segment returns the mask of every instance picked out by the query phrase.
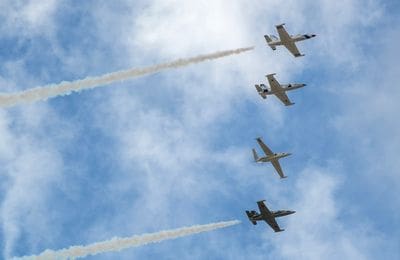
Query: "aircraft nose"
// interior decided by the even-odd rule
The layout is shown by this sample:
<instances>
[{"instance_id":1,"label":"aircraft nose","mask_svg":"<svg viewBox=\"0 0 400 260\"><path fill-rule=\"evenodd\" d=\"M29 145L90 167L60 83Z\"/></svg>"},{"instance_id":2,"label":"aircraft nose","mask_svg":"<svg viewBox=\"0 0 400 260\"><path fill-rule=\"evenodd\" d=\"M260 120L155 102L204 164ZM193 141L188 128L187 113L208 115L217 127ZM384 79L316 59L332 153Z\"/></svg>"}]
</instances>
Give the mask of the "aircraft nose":
<instances>
[{"instance_id":1,"label":"aircraft nose","mask_svg":"<svg viewBox=\"0 0 400 260\"><path fill-rule=\"evenodd\" d=\"M307 86L307 84L303 84L303 86Z\"/></svg>"},{"instance_id":2,"label":"aircraft nose","mask_svg":"<svg viewBox=\"0 0 400 260\"><path fill-rule=\"evenodd\" d=\"M313 34L310 36L315 37L316 37L316 34Z\"/></svg>"}]
</instances>

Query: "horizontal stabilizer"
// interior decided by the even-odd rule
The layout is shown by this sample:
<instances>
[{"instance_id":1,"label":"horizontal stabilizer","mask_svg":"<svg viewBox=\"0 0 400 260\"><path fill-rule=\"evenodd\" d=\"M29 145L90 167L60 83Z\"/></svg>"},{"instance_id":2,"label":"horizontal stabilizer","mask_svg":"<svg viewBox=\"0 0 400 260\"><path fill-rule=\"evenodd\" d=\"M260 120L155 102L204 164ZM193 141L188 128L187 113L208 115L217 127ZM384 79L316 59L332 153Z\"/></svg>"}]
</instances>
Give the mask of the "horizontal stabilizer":
<instances>
[{"instance_id":1,"label":"horizontal stabilizer","mask_svg":"<svg viewBox=\"0 0 400 260\"><path fill-rule=\"evenodd\" d=\"M256 83L255 87L258 92L258 93L262 93L263 91L263 90L260 85L257 85Z\"/></svg>"},{"instance_id":2,"label":"horizontal stabilizer","mask_svg":"<svg viewBox=\"0 0 400 260\"><path fill-rule=\"evenodd\" d=\"M265 85L263 84L259 85L255 85L255 87L259 95L264 99L266 99L266 95L264 91L266 91L262 88L264 87L265 89Z\"/></svg>"},{"instance_id":3,"label":"horizontal stabilizer","mask_svg":"<svg viewBox=\"0 0 400 260\"><path fill-rule=\"evenodd\" d=\"M253 225L257 225L257 222L252 219L253 214L249 211L247 210L246 209L246 214L249 220L251 221Z\"/></svg>"},{"instance_id":4,"label":"horizontal stabilizer","mask_svg":"<svg viewBox=\"0 0 400 260\"><path fill-rule=\"evenodd\" d=\"M264 37L267 43L272 50L276 50L276 47L273 45L270 44L272 43L274 39L270 36L266 35L264 35Z\"/></svg>"},{"instance_id":5,"label":"horizontal stabilizer","mask_svg":"<svg viewBox=\"0 0 400 260\"><path fill-rule=\"evenodd\" d=\"M272 38L268 35L264 35L264 37L267 43L268 43L272 42Z\"/></svg>"}]
</instances>

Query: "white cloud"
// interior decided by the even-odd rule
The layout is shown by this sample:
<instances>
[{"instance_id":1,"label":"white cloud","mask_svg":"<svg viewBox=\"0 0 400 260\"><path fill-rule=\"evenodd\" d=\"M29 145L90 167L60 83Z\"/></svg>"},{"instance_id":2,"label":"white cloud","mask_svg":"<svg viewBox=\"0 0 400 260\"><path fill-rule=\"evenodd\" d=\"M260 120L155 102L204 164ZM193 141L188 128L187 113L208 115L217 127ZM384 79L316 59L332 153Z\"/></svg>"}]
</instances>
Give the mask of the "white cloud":
<instances>
[{"instance_id":1,"label":"white cloud","mask_svg":"<svg viewBox=\"0 0 400 260\"><path fill-rule=\"evenodd\" d=\"M365 216L359 216L359 223L354 226L346 226L344 217L347 215L342 213L358 206L349 204L343 205L342 202L337 200L337 194L340 190L341 182L335 173L326 170L315 168L308 168L300 173L303 177L297 181L296 186L293 192L299 195L291 206L296 212L295 214L278 220L282 223L287 223L287 230L283 233L268 239L268 243L273 243L275 246L274 254L276 258L291 259L295 258L298 259L368 259L372 251L377 250L384 241L375 233L371 236L371 227L362 224L365 222Z\"/></svg>"},{"instance_id":2,"label":"white cloud","mask_svg":"<svg viewBox=\"0 0 400 260\"><path fill-rule=\"evenodd\" d=\"M17 35L21 36L21 33L26 35L47 34L51 32L53 28L53 15L54 15L58 5L57 1L53 0L40 1L40 2L31 0L19 1L6 0L0 3L0 15L6 18L4 23L0 27L4 33L15 36Z\"/></svg>"},{"instance_id":3,"label":"white cloud","mask_svg":"<svg viewBox=\"0 0 400 260\"><path fill-rule=\"evenodd\" d=\"M16 243L20 240L22 235L29 241L30 246L35 247L39 241L37 237L44 239L44 235L50 233L50 227L48 222L51 217L50 192L52 188L59 179L62 173L62 160L56 149L44 139L40 131L28 130L31 126L33 129L41 125L44 125L45 115L50 116L43 109L41 112L42 117L38 118L38 110L34 108L32 112L25 109L23 113L27 116L28 120L18 119L11 119L11 115L16 116L16 112L10 115L3 113L1 120L1 135L3 141L1 147L0 159L2 163L1 177L4 182L2 189L4 192L1 208L1 220L5 246L3 255L6 259L11 256ZM34 113L36 120L32 121Z\"/></svg>"},{"instance_id":4,"label":"white cloud","mask_svg":"<svg viewBox=\"0 0 400 260\"><path fill-rule=\"evenodd\" d=\"M399 69L396 56L397 50L397 46L396 42L400 39L400 33L395 28L386 30L385 35L390 35L390 39L387 38L377 41L380 47L381 52L370 60L367 60L362 69L358 72L357 77L347 77L348 84L347 88L336 94L342 107L337 116L332 120L332 124L343 138L345 144L351 139L351 145L357 149L357 153L355 159L362 161L366 161L369 163L362 163L362 175L369 179L371 185L376 186L386 190L389 183L397 189L400 185L400 179L398 174L397 151L400 144L400 140L397 133L400 131L400 124L398 119L398 101L400 98L400 93L399 89L396 85L398 80ZM388 178L387 181L376 184L376 178Z\"/></svg>"}]
</instances>

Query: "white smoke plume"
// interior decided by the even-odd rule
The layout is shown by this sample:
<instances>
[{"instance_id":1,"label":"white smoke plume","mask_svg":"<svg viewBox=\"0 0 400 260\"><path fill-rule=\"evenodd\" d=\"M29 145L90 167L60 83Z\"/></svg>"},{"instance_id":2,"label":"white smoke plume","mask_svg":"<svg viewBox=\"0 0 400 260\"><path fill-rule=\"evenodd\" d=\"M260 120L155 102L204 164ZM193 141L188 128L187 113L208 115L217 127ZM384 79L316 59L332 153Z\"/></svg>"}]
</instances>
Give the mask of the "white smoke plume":
<instances>
[{"instance_id":1,"label":"white smoke plume","mask_svg":"<svg viewBox=\"0 0 400 260\"><path fill-rule=\"evenodd\" d=\"M168 62L142 68L132 69L115 72L95 77L88 77L84 79L69 82L65 81L58 84L53 84L34 88L19 92L9 94L7 93L0 94L0 107L8 107L18 105L24 103L28 103L46 99L58 96L71 94L73 91L77 92L86 89L88 89L106 85L111 83L158 72L162 70L183 67L188 65L238 54L255 49L252 47L248 47L246 48L241 48L233 50L221 51L217 52L184 59L180 59L170 62Z\"/></svg>"},{"instance_id":2,"label":"white smoke plume","mask_svg":"<svg viewBox=\"0 0 400 260\"><path fill-rule=\"evenodd\" d=\"M84 246L74 246L56 251L51 250L47 250L40 254L35 256L27 256L19 258L13 258L14 260L18 259L25 260L39 260L62 259L73 259L113 251L119 251L125 249L163 241L166 240L173 239L199 233L210 231L235 225L241 223L237 219L232 221L220 222L202 225L198 225L190 227L185 227L177 229L158 232L123 238L113 238L107 241L99 242Z\"/></svg>"}]
</instances>

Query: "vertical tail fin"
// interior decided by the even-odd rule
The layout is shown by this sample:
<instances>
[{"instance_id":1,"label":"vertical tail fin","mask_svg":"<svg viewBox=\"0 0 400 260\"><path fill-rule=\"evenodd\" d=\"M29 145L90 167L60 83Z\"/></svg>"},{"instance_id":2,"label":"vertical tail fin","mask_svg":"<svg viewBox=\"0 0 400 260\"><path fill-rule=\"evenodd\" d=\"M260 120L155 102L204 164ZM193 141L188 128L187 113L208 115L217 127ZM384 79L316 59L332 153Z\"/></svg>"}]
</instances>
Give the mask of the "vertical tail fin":
<instances>
[{"instance_id":1,"label":"vertical tail fin","mask_svg":"<svg viewBox=\"0 0 400 260\"><path fill-rule=\"evenodd\" d=\"M257 162L259 158L255 149L254 148L252 149L254 160Z\"/></svg>"}]
</instances>

